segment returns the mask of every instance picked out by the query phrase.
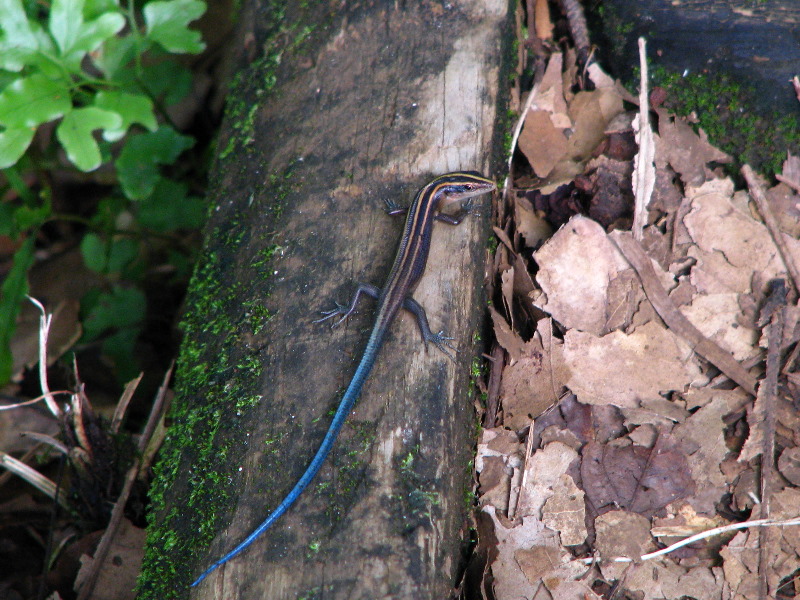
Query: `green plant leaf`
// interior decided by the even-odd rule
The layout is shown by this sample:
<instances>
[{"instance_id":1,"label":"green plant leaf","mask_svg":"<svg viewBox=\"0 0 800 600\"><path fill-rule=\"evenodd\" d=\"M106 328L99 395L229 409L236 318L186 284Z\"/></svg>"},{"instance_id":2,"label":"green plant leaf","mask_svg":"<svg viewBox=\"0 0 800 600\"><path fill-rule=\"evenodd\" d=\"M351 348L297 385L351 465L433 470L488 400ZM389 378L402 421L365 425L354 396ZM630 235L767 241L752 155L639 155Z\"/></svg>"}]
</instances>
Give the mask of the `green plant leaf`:
<instances>
[{"instance_id":1,"label":"green plant leaf","mask_svg":"<svg viewBox=\"0 0 800 600\"><path fill-rule=\"evenodd\" d=\"M87 233L81 241L80 247L86 266L97 273L119 273L137 257L139 249L138 245L134 240L127 238L114 239L109 242L97 234Z\"/></svg>"},{"instance_id":2,"label":"green plant leaf","mask_svg":"<svg viewBox=\"0 0 800 600\"><path fill-rule=\"evenodd\" d=\"M188 196L188 185L167 179L161 178L155 187L153 194L148 198L140 203L138 208L137 219L142 226L161 232L166 232L178 229L197 229L204 223L206 212L206 202L201 198Z\"/></svg>"},{"instance_id":3,"label":"green plant leaf","mask_svg":"<svg viewBox=\"0 0 800 600\"><path fill-rule=\"evenodd\" d=\"M17 72L24 67L39 48L39 39L32 28L33 24L29 21L23 8L21 0L0 0L0 47L0 68Z\"/></svg>"},{"instance_id":4,"label":"green plant leaf","mask_svg":"<svg viewBox=\"0 0 800 600\"><path fill-rule=\"evenodd\" d=\"M20 303L28 292L27 273L33 262L34 236L29 236L22 245L15 253L12 267L5 279L0 290L0 386L5 385L12 375L13 358L10 347L11 338L16 328L16 321L20 308Z\"/></svg>"},{"instance_id":5,"label":"green plant leaf","mask_svg":"<svg viewBox=\"0 0 800 600\"><path fill-rule=\"evenodd\" d=\"M135 56L139 38L132 36L117 36L107 40L102 48L102 52L96 53L92 58L96 66L104 73L107 78L111 79L129 89L134 89L130 86L135 86L136 76L135 72L119 81L118 76L123 67L131 63ZM150 69L145 69L145 73Z\"/></svg>"},{"instance_id":6,"label":"green plant leaf","mask_svg":"<svg viewBox=\"0 0 800 600\"><path fill-rule=\"evenodd\" d=\"M199 33L188 28L188 23L197 19L206 11L206 3L196 0L153 0L145 5L143 11L146 24L146 36L157 43L167 50L174 53L187 53L194 54L202 52L205 46Z\"/></svg>"},{"instance_id":7,"label":"green plant leaf","mask_svg":"<svg viewBox=\"0 0 800 600\"><path fill-rule=\"evenodd\" d=\"M113 362L118 380L122 382L127 382L136 377L141 372L139 358L136 352L136 343L141 332L141 327L127 327L116 332L110 335L103 340L102 347L103 353L111 358Z\"/></svg>"},{"instance_id":8,"label":"green plant leaf","mask_svg":"<svg viewBox=\"0 0 800 600\"><path fill-rule=\"evenodd\" d=\"M73 68L79 67L81 61L87 52L92 52L104 41L119 32L125 25L124 17L117 12L108 12L85 24L83 19L84 0L53 0L50 13L49 29L58 46L61 54Z\"/></svg>"},{"instance_id":9,"label":"green plant leaf","mask_svg":"<svg viewBox=\"0 0 800 600\"><path fill-rule=\"evenodd\" d=\"M151 66L141 74L140 79L152 96L159 98L163 96L165 105L169 106L178 103L187 96L192 86L192 75L190 70L173 60L164 60Z\"/></svg>"},{"instance_id":10,"label":"green plant leaf","mask_svg":"<svg viewBox=\"0 0 800 600\"><path fill-rule=\"evenodd\" d=\"M0 169L4 169L15 164L28 148L36 131L36 127L7 128L0 133Z\"/></svg>"},{"instance_id":11,"label":"green plant leaf","mask_svg":"<svg viewBox=\"0 0 800 600\"><path fill-rule=\"evenodd\" d=\"M137 123L154 132L158 126L153 109L153 102L147 97L143 95L117 91L100 91L95 98L94 105L98 108L111 111L120 115L122 119L120 127L116 129L105 129L103 136L105 140L112 142L121 139L132 124Z\"/></svg>"},{"instance_id":12,"label":"green plant leaf","mask_svg":"<svg viewBox=\"0 0 800 600\"><path fill-rule=\"evenodd\" d=\"M61 80L54 80L37 73L17 80L6 87L0 94L0 123L11 129L26 127L34 127L57 118L69 112L72 106L68 87Z\"/></svg>"},{"instance_id":13,"label":"green plant leaf","mask_svg":"<svg viewBox=\"0 0 800 600\"><path fill-rule=\"evenodd\" d=\"M14 219L15 207L7 203L0 203L0 235L5 236L16 236L17 233Z\"/></svg>"},{"instance_id":14,"label":"green plant leaf","mask_svg":"<svg viewBox=\"0 0 800 600\"><path fill-rule=\"evenodd\" d=\"M193 138L179 134L169 127L164 126L154 132L135 135L129 137L116 162L118 177L124 193L129 198L135 200L143 200L151 195L160 177L158 165L172 163L186 149L194 144Z\"/></svg>"},{"instance_id":15,"label":"green plant leaf","mask_svg":"<svg viewBox=\"0 0 800 600\"><path fill-rule=\"evenodd\" d=\"M84 0L53 0L50 11L49 26L49 30L56 42L62 55L66 55L71 51L79 37L81 28L83 24L83 12Z\"/></svg>"},{"instance_id":16,"label":"green plant leaf","mask_svg":"<svg viewBox=\"0 0 800 600\"><path fill-rule=\"evenodd\" d=\"M104 239L95 233L87 233L82 238L80 244L80 249L84 260L84 264L91 270L100 273L104 273L107 262L106 244Z\"/></svg>"},{"instance_id":17,"label":"green plant leaf","mask_svg":"<svg viewBox=\"0 0 800 600\"><path fill-rule=\"evenodd\" d=\"M18 206L14 214L15 224L18 231L24 231L39 227L49 218L52 213L52 207L49 198L45 196L44 201L39 204L33 203Z\"/></svg>"},{"instance_id":18,"label":"green plant leaf","mask_svg":"<svg viewBox=\"0 0 800 600\"><path fill-rule=\"evenodd\" d=\"M102 160L100 150L92 132L98 129L118 130L122 123L122 118L117 113L94 107L86 107L73 110L67 114L56 129L56 136L63 146L70 161L83 171L90 171L95 169L100 165Z\"/></svg>"},{"instance_id":19,"label":"green plant leaf","mask_svg":"<svg viewBox=\"0 0 800 600\"><path fill-rule=\"evenodd\" d=\"M109 249L107 271L110 273L117 273L123 271L132 261L136 259L139 253L139 245L132 239L128 238L112 239Z\"/></svg>"},{"instance_id":20,"label":"green plant leaf","mask_svg":"<svg viewBox=\"0 0 800 600\"><path fill-rule=\"evenodd\" d=\"M146 306L145 294L139 288L116 286L109 292L105 292L100 294L88 309L83 320L85 341L93 341L109 330L122 329L140 325L144 318Z\"/></svg>"}]
</instances>

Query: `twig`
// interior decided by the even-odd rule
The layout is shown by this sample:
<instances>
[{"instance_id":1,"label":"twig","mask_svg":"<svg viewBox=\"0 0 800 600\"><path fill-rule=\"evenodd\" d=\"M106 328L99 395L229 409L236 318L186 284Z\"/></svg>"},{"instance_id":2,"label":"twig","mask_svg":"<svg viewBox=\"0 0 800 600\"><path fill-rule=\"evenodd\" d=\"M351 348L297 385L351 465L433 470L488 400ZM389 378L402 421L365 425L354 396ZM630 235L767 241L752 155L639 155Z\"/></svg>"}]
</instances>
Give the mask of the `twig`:
<instances>
[{"instance_id":1,"label":"twig","mask_svg":"<svg viewBox=\"0 0 800 600\"><path fill-rule=\"evenodd\" d=\"M581 3L577 0L561 0L561 6L567 18L570 31L576 50L578 63L581 68L584 68L589 56L591 47L587 24Z\"/></svg>"},{"instance_id":2,"label":"twig","mask_svg":"<svg viewBox=\"0 0 800 600\"><path fill-rule=\"evenodd\" d=\"M741 168L741 172L747 183L752 198L778 250L790 276L795 291L800 293L800 273L788 249L776 218L770 209L763 188L749 165L745 165Z\"/></svg>"},{"instance_id":3,"label":"twig","mask_svg":"<svg viewBox=\"0 0 800 600\"><path fill-rule=\"evenodd\" d=\"M639 148L634 161L634 172L632 185L635 195L634 217L632 230L635 240L641 240L643 235L643 229L647 221L647 211L655 184L655 145L649 119L650 108L648 97L648 75L645 42L644 38L639 38L640 82L638 123L634 120L634 128Z\"/></svg>"},{"instance_id":4,"label":"twig","mask_svg":"<svg viewBox=\"0 0 800 600\"><path fill-rule=\"evenodd\" d=\"M509 506L508 517L511 519L515 519L518 506L523 493L527 485L528 475L527 466L533 451L533 446L535 419L532 418L528 429L528 438L526 444L526 450L524 460L522 466L522 475L521 480L514 504L512 509L511 498L509 498Z\"/></svg>"},{"instance_id":5,"label":"twig","mask_svg":"<svg viewBox=\"0 0 800 600\"><path fill-rule=\"evenodd\" d=\"M41 311L39 334L39 373L40 385L47 405L52 414L57 417L62 417L62 412L49 389L47 378L47 342L52 319L52 315L48 315L43 305L37 300L29 296L29 300Z\"/></svg>"},{"instance_id":6,"label":"twig","mask_svg":"<svg viewBox=\"0 0 800 600\"><path fill-rule=\"evenodd\" d=\"M499 405L499 396L502 373L505 363L505 352L501 346L495 342L491 356L491 365L487 393L487 403L485 416L484 427L491 428L495 427L497 422L497 416Z\"/></svg>"},{"instance_id":7,"label":"twig","mask_svg":"<svg viewBox=\"0 0 800 600\"><path fill-rule=\"evenodd\" d=\"M782 527L800 525L800 518L795 518L791 519L781 520L764 519L735 523L707 530L703 532L693 535L671 545L654 552L643 555L637 559L626 557L617 557L609 559L604 559L604 562L631 562L635 560L643 561L650 560L663 556L678 549L702 540L733 531L758 527ZM596 559L587 557L586 559L581 559L584 564L589 564Z\"/></svg>"},{"instance_id":8,"label":"twig","mask_svg":"<svg viewBox=\"0 0 800 600\"><path fill-rule=\"evenodd\" d=\"M779 181L787 185L792 188L797 192L800 192L800 185L799 183L780 174L775 174L775 178Z\"/></svg>"},{"instance_id":9,"label":"twig","mask_svg":"<svg viewBox=\"0 0 800 600\"><path fill-rule=\"evenodd\" d=\"M762 326L766 326L767 342L767 356L765 377L759 389L764 418L762 426L763 446L761 461L761 498L760 515L762 519L768 519L770 514L770 501L775 482L774 458L775 448L776 408L781 342L783 334L786 299L786 286L784 280L776 280L771 283L772 292L762 310L760 321ZM770 562L771 548L775 541L770 529L763 529L759 535L759 599L764 600L768 598L768 582L767 573L771 568Z\"/></svg>"},{"instance_id":10,"label":"twig","mask_svg":"<svg viewBox=\"0 0 800 600\"><path fill-rule=\"evenodd\" d=\"M736 361L730 354L700 332L677 308L660 283L650 259L646 254L640 244L630 236L620 235L612 239L619 249L637 273L647 297L656 311L669 329L687 342L693 351L713 364L749 394L755 396L757 380Z\"/></svg>"}]
</instances>

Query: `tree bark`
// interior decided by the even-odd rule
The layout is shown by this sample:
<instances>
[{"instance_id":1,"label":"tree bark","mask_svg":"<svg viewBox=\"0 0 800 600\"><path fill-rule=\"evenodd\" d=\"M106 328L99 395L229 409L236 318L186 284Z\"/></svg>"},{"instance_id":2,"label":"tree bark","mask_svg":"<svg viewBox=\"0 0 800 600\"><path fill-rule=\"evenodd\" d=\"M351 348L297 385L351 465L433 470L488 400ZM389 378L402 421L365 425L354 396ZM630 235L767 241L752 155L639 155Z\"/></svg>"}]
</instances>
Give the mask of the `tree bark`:
<instances>
[{"instance_id":1,"label":"tree bark","mask_svg":"<svg viewBox=\"0 0 800 600\"><path fill-rule=\"evenodd\" d=\"M314 455L364 347L375 304L363 300L356 315L336 329L314 322L320 311L348 301L358 282L382 285L397 248L403 222L384 214L384 199L406 204L433 175L470 168L489 174L492 152L499 150L496 132L508 7L506 0L466 0L448 3L365 2L274 20L276 12L252 5L244 9L242 47L250 62L239 74L219 144L206 246L187 301L186 336L179 366L174 422L157 471L152 524L139 597L248 598L446 598L456 581L465 539L476 420L468 387L474 335L485 305L480 292L485 252L486 218L469 217L458 227L436 224L427 270L413 297L426 308L433 329L453 335L458 353L454 364L433 347L426 351L412 317L400 314L328 462L295 506L249 548L189 591L188 583L253 530L291 489Z\"/></svg>"}]
</instances>

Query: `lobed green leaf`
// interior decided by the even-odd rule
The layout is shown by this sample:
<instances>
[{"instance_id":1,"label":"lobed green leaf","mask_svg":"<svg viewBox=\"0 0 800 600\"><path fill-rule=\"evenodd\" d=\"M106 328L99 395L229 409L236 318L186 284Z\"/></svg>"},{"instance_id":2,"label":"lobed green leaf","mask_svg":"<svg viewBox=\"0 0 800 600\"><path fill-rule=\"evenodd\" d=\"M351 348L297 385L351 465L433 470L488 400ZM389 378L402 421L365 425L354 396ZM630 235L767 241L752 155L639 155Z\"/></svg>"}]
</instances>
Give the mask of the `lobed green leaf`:
<instances>
[{"instance_id":1,"label":"lobed green leaf","mask_svg":"<svg viewBox=\"0 0 800 600\"><path fill-rule=\"evenodd\" d=\"M199 33L188 28L188 23L197 19L206 11L206 4L198 0L153 0L145 5L143 10L146 26L146 34L149 39L158 43L168 51L176 53L187 53L194 54L202 52L205 46L202 41Z\"/></svg>"},{"instance_id":2,"label":"lobed green leaf","mask_svg":"<svg viewBox=\"0 0 800 600\"><path fill-rule=\"evenodd\" d=\"M8 128L0 133L0 169L4 169L13 165L21 158L29 146L33 138L36 128L34 127L18 127L16 128Z\"/></svg>"},{"instance_id":3,"label":"lobed green leaf","mask_svg":"<svg viewBox=\"0 0 800 600\"><path fill-rule=\"evenodd\" d=\"M120 127L115 129L105 129L103 136L107 141L112 142L121 139L132 124L137 123L154 132L158 126L153 109L153 103L147 96L119 91L100 91L95 98L94 105L98 108L110 111L119 114L122 120Z\"/></svg>"},{"instance_id":4,"label":"lobed green leaf","mask_svg":"<svg viewBox=\"0 0 800 600\"><path fill-rule=\"evenodd\" d=\"M56 130L56 136L65 149L68 159L80 169L86 172L96 169L101 163L102 159L99 147L91 132L99 129L106 130L118 130L122 123L122 119L118 113L94 107L86 107L73 110L66 115Z\"/></svg>"},{"instance_id":5,"label":"lobed green leaf","mask_svg":"<svg viewBox=\"0 0 800 600\"><path fill-rule=\"evenodd\" d=\"M16 72L20 71L28 62L30 58L39 48L39 38L34 32L22 5L21 0L0 0L0 57L0 68Z\"/></svg>"},{"instance_id":6,"label":"lobed green leaf","mask_svg":"<svg viewBox=\"0 0 800 600\"><path fill-rule=\"evenodd\" d=\"M164 126L154 132L130 136L116 162L117 174L124 193L129 198L135 200L143 200L151 195L160 177L158 165L172 163L185 150L194 144L193 138L179 134L170 127Z\"/></svg>"},{"instance_id":7,"label":"lobed green leaf","mask_svg":"<svg viewBox=\"0 0 800 600\"><path fill-rule=\"evenodd\" d=\"M34 127L57 118L69 112L72 108L69 90L63 81L51 79L39 73L26 77L20 78L6 87L0 94L0 123L11 129L27 127Z\"/></svg>"}]
</instances>

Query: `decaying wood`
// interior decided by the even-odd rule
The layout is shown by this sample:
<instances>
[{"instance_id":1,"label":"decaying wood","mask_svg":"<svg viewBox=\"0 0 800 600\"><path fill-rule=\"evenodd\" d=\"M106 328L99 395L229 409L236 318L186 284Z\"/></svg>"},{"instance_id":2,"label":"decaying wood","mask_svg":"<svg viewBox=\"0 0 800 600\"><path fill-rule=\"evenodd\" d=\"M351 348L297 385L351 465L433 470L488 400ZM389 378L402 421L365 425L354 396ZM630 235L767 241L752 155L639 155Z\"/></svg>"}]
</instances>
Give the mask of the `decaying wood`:
<instances>
[{"instance_id":1,"label":"decaying wood","mask_svg":"<svg viewBox=\"0 0 800 600\"><path fill-rule=\"evenodd\" d=\"M203 343L231 352L230 370L216 374L213 384L224 387L249 356L264 366L259 385L261 401L245 408L221 407L231 415L213 438L214 447L243 454L224 476L232 478L234 500L212 544L190 564L181 564L174 586L184 589L202 570L249 534L289 491L313 457L366 342L375 304L364 300L357 315L335 330L313 321L317 312L349 299L358 282L382 285L401 234L402 222L383 213L384 198L406 205L415 191L433 175L466 168L488 173L495 135L507 2L475 0L443 5L379 2L333 11L312 35L313 47L281 54L274 92L229 100L252 105L253 133L243 146L241 122L224 125L219 147L234 149L218 163L212 200L216 206L206 230L216 263L224 265L222 288L232 290L233 313L247 314L252 306L266 307L273 316L262 331L209 331ZM454 337L458 352L455 365L431 347L426 353L414 321L404 314L396 320L375 368L327 464L297 504L266 535L190 591L193 598L435 598L445 598L455 583L465 529L475 415L467 390L473 335L484 305L480 292L487 230L484 218L469 218L457 228L436 224L428 268L413 297L426 308L434 332L442 329ZM191 448L185 454L168 502L185 512L215 509L185 505L203 466L191 463ZM252 49L277 39L252 3L242 20ZM178 401L204 406L210 390L198 389ZM250 268L267 249L275 249L262 277ZM243 71L243 78L258 78L259 58ZM179 531L186 545L198 531ZM238 245L222 245L222 238L240 240ZM283 44L294 33L276 37Z\"/></svg>"}]
</instances>

